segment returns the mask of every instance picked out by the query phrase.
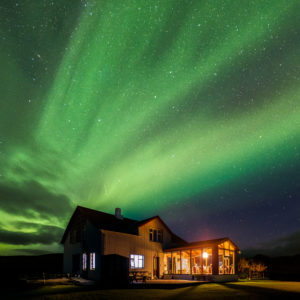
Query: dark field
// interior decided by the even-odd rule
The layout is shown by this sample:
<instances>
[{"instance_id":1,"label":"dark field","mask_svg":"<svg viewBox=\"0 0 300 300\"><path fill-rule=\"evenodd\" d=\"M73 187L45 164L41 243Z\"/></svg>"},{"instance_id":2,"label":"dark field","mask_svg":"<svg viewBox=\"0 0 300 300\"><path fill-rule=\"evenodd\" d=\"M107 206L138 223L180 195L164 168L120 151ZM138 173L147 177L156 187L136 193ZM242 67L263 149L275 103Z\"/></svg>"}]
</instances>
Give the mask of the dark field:
<instances>
[{"instance_id":1,"label":"dark field","mask_svg":"<svg viewBox=\"0 0 300 300\"><path fill-rule=\"evenodd\" d=\"M114 289L109 290L75 286L71 285L60 285L40 287L33 290L29 290L25 292L5 293L1 299L55 299L59 300L84 299L90 300L95 299L233 299L231 298L243 299L300 299L300 282L288 282L264 280L266 281L250 281L221 284L209 283L188 287L169 289Z\"/></svg>"}]
</instances>

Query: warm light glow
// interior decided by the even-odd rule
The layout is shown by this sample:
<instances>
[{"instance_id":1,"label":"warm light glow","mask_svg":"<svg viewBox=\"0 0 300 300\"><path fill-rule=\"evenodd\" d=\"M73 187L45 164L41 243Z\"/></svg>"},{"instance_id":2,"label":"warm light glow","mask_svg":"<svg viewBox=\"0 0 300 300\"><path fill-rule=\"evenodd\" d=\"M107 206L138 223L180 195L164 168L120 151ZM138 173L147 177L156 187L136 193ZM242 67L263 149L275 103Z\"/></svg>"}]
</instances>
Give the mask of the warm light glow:
<instances>
[{"instance_id":1,"label":"warm light glow","mask_svg":"<svg viewBox=\"0 0 300 300\"><path fill-rule=\"evenodd\" d=\"M204 259L208 258L208 253L207 252L203 252L203 257Z\"/></svg>"},{"instance_id":2,"label":"warm light glow","mask_svg":"<svg viewBox=\"0 0 300 300\"><path fill-rule=\"evenodd\" d=\"M95 253L90 253L90 270L95 270Z\"/></svg>"},{"instance_id":3,"label":"warm light glow","mask_svg":"<svg viewBox=\"0 0 300 300\"><path fill-rule=\"evenodd\" d=\"M130 267L133 269L139 269L144 268L144 255L142 255L130 254Z\"/></svg>"}]
</instances>

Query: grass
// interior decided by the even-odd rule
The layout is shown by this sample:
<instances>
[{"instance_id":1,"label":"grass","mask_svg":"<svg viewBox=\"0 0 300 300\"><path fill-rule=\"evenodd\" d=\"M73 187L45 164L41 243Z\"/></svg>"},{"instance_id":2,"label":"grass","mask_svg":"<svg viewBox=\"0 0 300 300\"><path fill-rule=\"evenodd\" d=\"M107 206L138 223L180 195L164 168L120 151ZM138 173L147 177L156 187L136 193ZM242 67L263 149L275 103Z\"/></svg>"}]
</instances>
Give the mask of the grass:
<instances>
[{"instance_id":1,"label":"grass","mask_svg":"<svg viewBox=\"0 0 300 300\"><path fill-rule=\"evenodd\" d=\"M88 300L101 299L151 299L230 299L234 298L243 299L286 299L300 299L300 282L288 282L264 280L266 281L248 281L219 284L215 283L209 283L196 286L172 289L112 289L108 290L100 289L94 289L69 285L49 286L42 287L32 290L20 293L17 292L13 293L5 294L3 299L34 299L57 300L75 300L84 299Z\"/></svg>"}]
</instances>

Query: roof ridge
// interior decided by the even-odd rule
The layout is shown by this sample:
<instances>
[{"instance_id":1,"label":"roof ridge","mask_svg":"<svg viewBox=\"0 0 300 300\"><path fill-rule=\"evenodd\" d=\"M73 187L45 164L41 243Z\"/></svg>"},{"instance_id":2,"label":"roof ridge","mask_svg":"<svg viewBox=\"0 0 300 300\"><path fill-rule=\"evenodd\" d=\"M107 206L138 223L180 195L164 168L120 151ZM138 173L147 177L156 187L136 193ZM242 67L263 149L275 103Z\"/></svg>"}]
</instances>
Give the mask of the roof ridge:
<instances>
[{"instance_id":1,"label":"roof ridge","mask_svg":"<svg viewBox=\"0 0 300 300\"><path fill-rule=\"evenodd\" d=\"M190 242L188 243L195 243L206 242L210 242L211 240L211 242L215 241L226 240L230 240L230 238L228 237L220 237L222 238L211 239L205 240L201 240Z\"/></svg>"},{"instance_id":2,"label":"roof ridge","mask_svg":"<svg viewBox=\"0 0 300 300\"><path fill-rule=\"evenodd\" d=\"M85 207L78 205L77 204L76 210L77 208L79 209L83 209L85 210L94 212L107 215L115 217L115 214L113 214L105 212L98 210ZM132 221L140 222L140 221L133 219L125 217L123 217L123 221L124 219Z\"/></svg>"}]
</instances>

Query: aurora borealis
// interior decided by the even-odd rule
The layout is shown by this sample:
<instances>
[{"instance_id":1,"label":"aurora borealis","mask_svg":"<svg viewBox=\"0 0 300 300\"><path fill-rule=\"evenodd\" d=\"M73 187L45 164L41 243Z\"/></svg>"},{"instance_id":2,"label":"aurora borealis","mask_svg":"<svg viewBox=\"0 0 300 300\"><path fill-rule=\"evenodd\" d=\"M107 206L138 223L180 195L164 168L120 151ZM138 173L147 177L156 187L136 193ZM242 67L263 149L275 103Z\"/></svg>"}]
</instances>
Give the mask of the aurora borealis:
<instances>
[{"instance_id":1,"label":"aurora borealis","mask_svg":"<svg viewBox=\"0 0 300 300\"><path fill-rule=\"evenodd\" d=\"M198 1L144 0L104 1L49 1L26 0L22 1L1 1L0 52L1 78L0 93L0 254L41 253L45 251L62 251L58 244L67 222L77 204L111 213L119 206L125 216L140 219L159 214L173 230L188 241L229 236L242 248L261 247L292 244L293 251L298 251L293 243L300 235L300 38L299 1Z\"/></svg>"}]
</instances>

